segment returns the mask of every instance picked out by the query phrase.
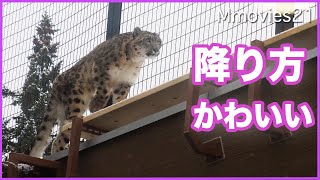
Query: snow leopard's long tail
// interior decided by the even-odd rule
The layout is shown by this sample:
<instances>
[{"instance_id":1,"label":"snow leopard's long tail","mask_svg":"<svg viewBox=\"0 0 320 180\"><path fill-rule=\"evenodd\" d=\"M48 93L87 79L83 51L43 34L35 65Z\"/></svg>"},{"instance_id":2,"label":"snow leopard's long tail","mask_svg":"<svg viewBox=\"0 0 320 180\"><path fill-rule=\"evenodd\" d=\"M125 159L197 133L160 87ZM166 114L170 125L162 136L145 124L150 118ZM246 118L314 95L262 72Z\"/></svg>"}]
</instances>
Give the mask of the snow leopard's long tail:
<instances>
[{"instance_id":1,"label":"snow leopard's long tail","mask_svg":"<svg viewBox=\"0 0 320 180\"><path fill-rule=\"evenodd\" d=\"M42 122L40 126L39 127L37 135L35 139L35 141L30 153L30 156L41 158L42 157L45 150L50 143L51 139L51 135L54 124L56 122L57 118L57 112L55 106L53 106L52 101L50 101L48 106L47 106L45 114Z\"/></svg>"}]
</instances>

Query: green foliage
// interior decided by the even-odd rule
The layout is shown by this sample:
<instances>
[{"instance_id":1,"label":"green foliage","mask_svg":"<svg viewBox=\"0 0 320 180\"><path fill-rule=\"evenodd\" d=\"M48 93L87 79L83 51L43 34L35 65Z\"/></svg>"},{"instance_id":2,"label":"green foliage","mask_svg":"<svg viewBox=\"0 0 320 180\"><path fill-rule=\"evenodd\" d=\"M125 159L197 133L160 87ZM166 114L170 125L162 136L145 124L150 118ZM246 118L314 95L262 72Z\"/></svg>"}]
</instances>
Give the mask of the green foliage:
<instances>
[{"instance_id":1,"label":"green foliage","mask_svg":"<svg viewBox=\"0 0 320 180\"><path fill-rule=\"evenodd\" d=\"M57 57L56 53L59 43L52 42L54 33L58 31L54 27L49 16L45 13L42 17L42 19L36 29L36 34L33 38L33 53L28 57L29 65L29 70L22 88L21 92L16 92L12 91L6 87L4 87L2 92L4 97L11 98L13 102L12 105L21 107L21 113L18 115L9 119L3 119L3 141L2 145L3 149L3 154L14 151L15 152L28 154L35 139L38 127L40 126L47 104L53 81L60 72L61 62L55 64L54 61ZM9 128L8 123L14 121L16 126L10 127Z\"/></svg>"}]
</instances>

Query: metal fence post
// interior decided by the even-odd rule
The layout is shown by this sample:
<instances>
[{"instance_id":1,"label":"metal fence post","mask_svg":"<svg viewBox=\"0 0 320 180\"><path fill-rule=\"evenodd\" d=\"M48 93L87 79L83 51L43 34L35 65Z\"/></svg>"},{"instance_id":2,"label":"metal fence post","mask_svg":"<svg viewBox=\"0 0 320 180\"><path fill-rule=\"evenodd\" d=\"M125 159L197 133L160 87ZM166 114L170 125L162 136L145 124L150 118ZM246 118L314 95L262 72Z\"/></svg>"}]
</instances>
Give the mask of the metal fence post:
<instances>
[{"instance_id":1,"label":"metal fence post","mask_svg":"<svg viewBox=\"0 0 320 180\"><path fill-rule=\"evenodd\" d=\"M107 32L107 36L106 38L108 39L115 35L120 33L121 14L122 7L122 3L109 3L108 12Z\"/></svg>"},{"instance_id":2,"label":"metal fence post","mask_svg":"<svg viewBox=\"0 0 320 180\"><path fill-rule=\"evenodd\" d=\"M284 22L285 18L283 16L275 18L281 22L276 22L275 25L275 34L278 34L294 27L294 23L293 21L294 15L292 14L287 15L290 17L290 21L286 22Z\"/></svg>"}]
</instances>

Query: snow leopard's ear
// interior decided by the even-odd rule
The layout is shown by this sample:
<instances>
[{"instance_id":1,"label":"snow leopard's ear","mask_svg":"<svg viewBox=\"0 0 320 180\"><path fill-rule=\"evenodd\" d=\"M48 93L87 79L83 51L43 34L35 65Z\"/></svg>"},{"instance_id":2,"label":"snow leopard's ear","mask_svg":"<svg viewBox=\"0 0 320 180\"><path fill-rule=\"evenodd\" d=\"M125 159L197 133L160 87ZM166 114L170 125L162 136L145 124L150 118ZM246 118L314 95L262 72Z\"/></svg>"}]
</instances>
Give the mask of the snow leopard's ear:
<instances>
[{"instance_id":1,"label":"snow leopard's ear","mask_svg":"<svg viewBox=\"0 0 320 180\"><path fill-rule=\"evenodd\" d=\"M139 27L135 27L133 33L133 37L137 37L141 32L141 29Z\"/></svg>"}]
</instances>

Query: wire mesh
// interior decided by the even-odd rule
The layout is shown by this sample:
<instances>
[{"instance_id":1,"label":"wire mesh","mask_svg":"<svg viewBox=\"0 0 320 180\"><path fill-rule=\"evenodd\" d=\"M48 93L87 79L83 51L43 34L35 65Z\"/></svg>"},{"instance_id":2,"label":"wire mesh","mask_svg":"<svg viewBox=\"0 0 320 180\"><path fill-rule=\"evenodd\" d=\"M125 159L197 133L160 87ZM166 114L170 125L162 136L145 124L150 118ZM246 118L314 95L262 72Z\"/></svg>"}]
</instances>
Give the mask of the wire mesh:
<instances>
[{"instance_id":1,"label":"wire mesh","mask_svg":"<svg viewBox=\"0 0 320 180\"><path fill-rule=\"evenodd\" d=\"M136 84L131 88L130 97L178 77L189 72L191 65L191 45L198 43L210 44L214 42L228 45L232 48L238 44L249 44L254 39L265 40L275 35L275 25L274 21L263 20L259 18L253 23L254 17L250 16L248 21L237 17L233 23L232 19L220 20L227 13L233 14L237 12L247 14L253 12L264 15L270 12L262 3L223 3L213 2L211 3L123 3L122 7L120 33L131 31L136 27L159 33L163 41L163 46L159 56L155 59L147 59L143 66ZM60 42L57 61L63 61L62 71L68 69L97 45L105 40L106 35L108 3L3 3L3 83L7 87L14 91L20 91L28 71L27 56L32 53L32 38L35 33L35 28L43 13L47 11L53 22L60 31L54 37L54 42ZM297 26L317 18L317 8L316 3L306 3L306 7L298 18L301 22L293 24ZM18 107L12 107L10 98L4 98L3 103L3 118L11 118L21 111ZM15 126L13 119L8 126Z\"/></svg>"},{"instance_id":2,"label":"wire mesh","mask_svg":"<svg viewBox=\"0 0 320 180\"><path fill-rule=\"evenodd\" d=\"M191 65L191 46L198 43L209 44L216 42L228 45L233 49L236 44L245 44L249 45L252 40L265 40L275 35L275 22L269 19L272 15L270 10L271 6L265 7L265 3L226 3L214 2L212 3L124 3L122 13L121 32L132 31L134 27L138 26L145 30L152 31L159 33L164 43L160 55L157 59L150 60L146 60L137 82L130 92L129 96L133 96L154 87L178 77L189 72ZM304 23L309 22L317 18L316 3L306 3L301 13L296 20L301 22L294 23L294 26L298 26ZM267 19L263 20L259 17L254 20L254 16L248 17L246 22L243 16L235 16L234 22L231 15L237 12L248 16L252 12L263 16L267 15ZM225 20L220 19L229 12L229 17Z\"/></svg>"},{"instance_id":3,"label":"wire mesh","mask_svg":"<svg viewBox=\"0 0 320 180\"><path fill-rule=\"evenodd\" d=\"M60 42L57 55L58 57L55 61L55 63L62 61L61 73L73 65L82 57L91 51L96 45L105 40L105 36L107 20L108 3L3 3L3 52L3 70L2 68L3 85L13 91L21 91L28 71L28 61L27 57L32 53L32 43L33 37L36 33L36 27L41 19L41 16L46 12L52 18L52 22L59 31L54 35L53 42ZM13 99L9 98L3 98L2 109L3 115L3 119L10 119L8 127L15 127L16 123L13 117L18 116L21 111L20 107L11 105ZM58 127L54 126L53 135L57 135Z\"/></svg>"}]
</instances>

